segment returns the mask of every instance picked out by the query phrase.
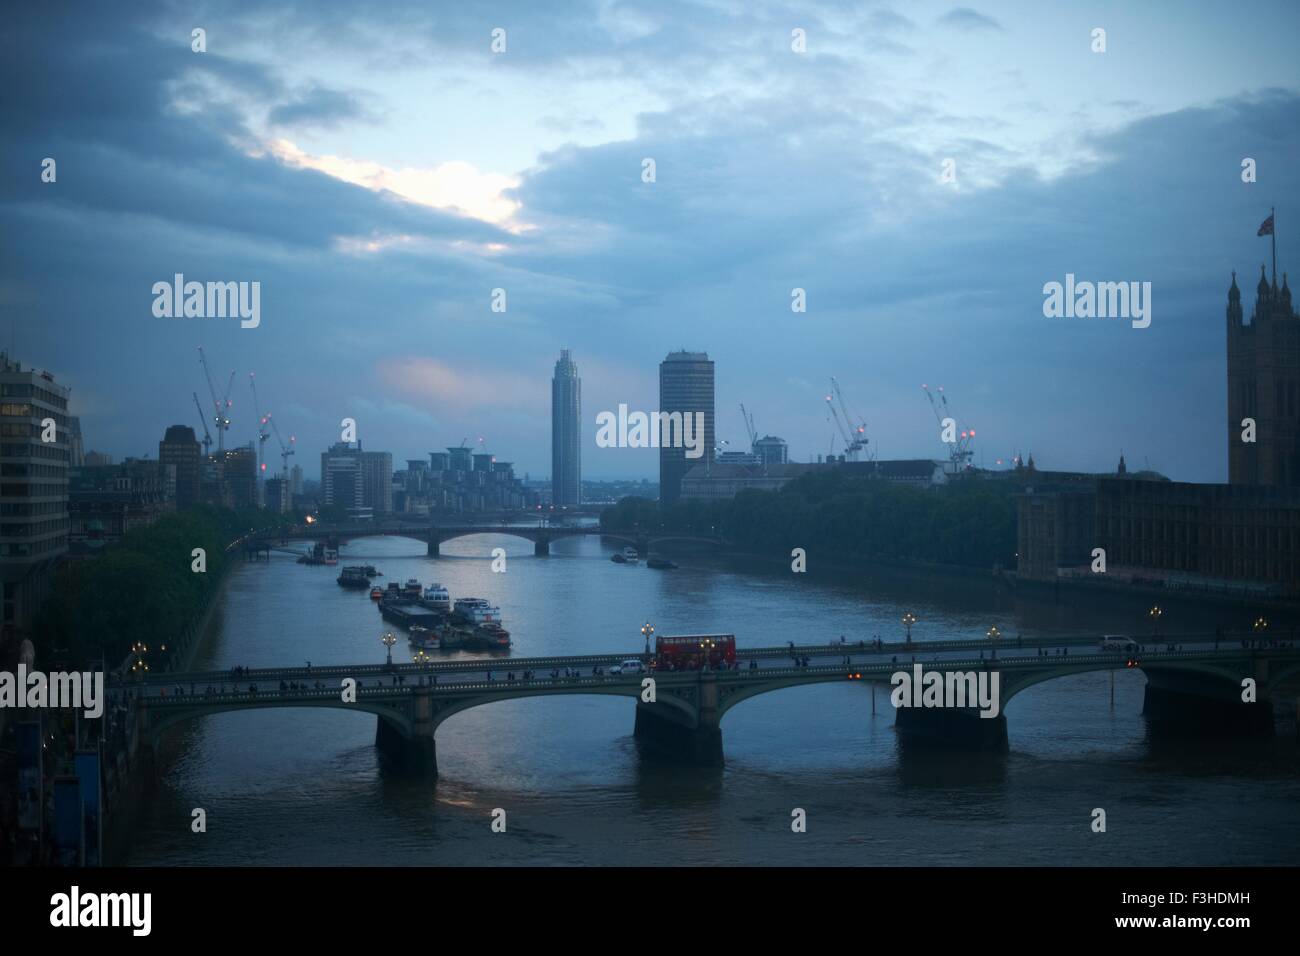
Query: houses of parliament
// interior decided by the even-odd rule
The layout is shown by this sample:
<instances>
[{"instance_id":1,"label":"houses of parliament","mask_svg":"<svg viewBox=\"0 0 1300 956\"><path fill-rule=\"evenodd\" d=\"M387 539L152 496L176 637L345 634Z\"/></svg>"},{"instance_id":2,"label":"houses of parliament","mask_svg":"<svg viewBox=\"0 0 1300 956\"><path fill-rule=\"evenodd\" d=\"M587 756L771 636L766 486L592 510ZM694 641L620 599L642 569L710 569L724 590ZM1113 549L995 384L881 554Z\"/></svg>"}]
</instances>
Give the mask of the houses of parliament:
<instances>
[{"instance_id":1,"label":"houses of parliament","mask_svg":"<svg viewBox=\"0 0 1300 956\"><path fill-rule=\"evenodd\" d=\"M1262 269L1250 318L1246 319L1235 271L1229 288L1226 314L1227 446L1229 480L1226 484L1173 482L1149 473L1130 474L1121 462L1117 472L1105 475L1039 473L1018 497L1017 575L1020 580L1102 586L1112 585L1255 599L1300 602L1300 325L1285 272L1280 285ZM1106 573L1097 574L1093 553L1099 547L1106 553Z\"/></svg>"},{"instance_id":2,"label":"houses of parliament","mask_svg":"<svg viewBox=\"0 0 1300 956\"><path fill-rule=\"evenodd\" d=\"M1300 318L1294 310L1285 272L1280 289L1275 274L1270 285L1262 265L1251 321L1245 321L1235 271L1228 294L1227 317L1228 439L1229 483L1233 485L1300 486ZM1247 430L1253 420L1253 437Z\"/></svg>"}]
</instances>

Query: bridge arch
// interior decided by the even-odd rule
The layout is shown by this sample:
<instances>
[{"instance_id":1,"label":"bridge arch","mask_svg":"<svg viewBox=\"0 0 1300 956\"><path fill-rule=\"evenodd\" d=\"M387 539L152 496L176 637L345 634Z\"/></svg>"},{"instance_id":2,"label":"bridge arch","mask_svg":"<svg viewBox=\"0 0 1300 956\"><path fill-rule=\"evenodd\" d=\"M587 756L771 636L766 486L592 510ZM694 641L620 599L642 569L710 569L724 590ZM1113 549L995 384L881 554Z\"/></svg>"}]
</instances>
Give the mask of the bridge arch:
<instances>
[{"instance_id":1,"label":"bridge arch","mask_svg":"<svg viewBox=\"0 0 1300 956\"><path fill-rule=\"evenodd\" d=\"M539 697L561 697L590 695L623 697L639 700L641 689L639 684L632 686L615 684L609 685L596 684L569 688L559 687L523 687L503 682L504 686L498 691L486 691L480 694L446 701L440 707L436 697L434 702L435 710L432 717L432 727L435 735L439 726L452 716L471 709L503 701ZM695 711L691 704L671 694L659 694L657 702L674 708L690 719L694 719Z\"/></svg>"},{"instance_id":2,"label":"bridge arch","mask_svg":"<svg viewBox=\"0 0 1300 956\"><path fill-rule=\"evenodd\" d=\"M265 710L291 708L321 708L372 714L387 722L405 738L413 733L413 720L403 709L377 701L366 701L364 694L354 703L344 703L336 692L330 698L286 696L282 698L270 691L266 700L252 700L216 702L176 708L170 706L156 710L150 709L148 734L156 739L168 729L197 718L249 710Z\"/></svg>"},{"instance_id":3,"label":"bridge arch","mask_svg":"<svg viewBox=\"0 0 1300 956\"><path fill-rule=\"evenodd\" d=\"M564 535L538 533L549 529L535 529L523 527L484 528L468 527L469 528L433 529L430 533L430 537L440 543L464 537L480 535L497 535L521 538L536 543L544 537L548 539L564 536Z\"/></svg>"},{"instance_id":4,"label":"bridge arch","mask_svg":"<svg viewBox=\"0 0 1300 956\"><path fill-rule=\"evenodd\" d=\"M1273 672L1271 668L1268 680L1268 689L1271 691L1290 678L1300 673L1300 660L1280 668L1277 672Z\"/></svg>"},{"instance_id":5,"label":"bridge arch","mask_svg":"<svg viewBox=\"0 0 1300 956\"><path fill-rule=\"evenodd\" d=\"M807 686L826 683L845 683L849 681L843 672L836 673L817 673L798 675L792 675L775 679L765 679L755 676L752 683L746 682L744 678L735 683L728 682L719 686L718 719L720 723L724 716L735 706L756 696L799 686ZM875 682L887 683L887 676ZM873 681L864 679L861 683L869 683ZM761 674L761 671L743 673Z\"/></svg>"},{"instance_id":6,"label":"bridge arch","mask_svg":"<svg viewBox=\"0 0 1300 956\"><path fill-rule=\"evenodd\" d=\"M1013 698L1028 688L1044 682L1071 675L1104 671L1125 669L1123 659L1114 662L1104 661L1085 662L1074 665L1060 664L1041 671L1018 673L1011 681L1003 683L1001 690L1001 706L1003 711ZM1242 675L1215 664L1195 661L1175 661L1147 660L1138 666L1145 678L1147 669L1153 670L1201 674L1232 683L1237 683Z\"/></svg>"}]
</instances>

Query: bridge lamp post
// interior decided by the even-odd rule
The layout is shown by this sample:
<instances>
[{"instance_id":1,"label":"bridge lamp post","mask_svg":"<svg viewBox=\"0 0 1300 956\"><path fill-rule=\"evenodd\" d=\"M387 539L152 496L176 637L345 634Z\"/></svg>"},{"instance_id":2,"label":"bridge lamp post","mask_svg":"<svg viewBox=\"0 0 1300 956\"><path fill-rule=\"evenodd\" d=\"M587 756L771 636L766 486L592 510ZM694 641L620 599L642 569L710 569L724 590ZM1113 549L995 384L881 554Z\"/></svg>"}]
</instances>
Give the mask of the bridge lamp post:
<instances>
[{"instance_id":1,"label":"bridge lamp post","mask_svg":"<svg viewBox=\"0 0 1300 956\"><path fill-rule=\"evenodd\" d=\"M1158 606L1154 606L1149 610L1149 615L1152 622L1153 630L1153 637L1159 638L1159 621L1162 614L1162 609Z\"/></svg>"},{"instance_id":2,"label":"bridge lamp post","mask_svg":"<svg viewBox=\"0 0 1300 956\"><path fill-rule=\"evenodd\" d=\"M1260 616L1255 620L1253 627L1254 632L1258 636L1262 635L1268 628L1268 622L1264 617Z\"/></svg>"},{"instance_id":3,"label":"bridge lamp post","mask_svg":"<svg viewBox=\"0 0 1300 956\"><path fill-rule=\"evenodd\" d=\"M1001 635L999 630L995 625L990 627L986 635L989 640L993 642L991 655L993 659L996 659L996 643Z\"/></svg>"},{"instance_id":4,"label":"bridge lamp post","mask_svg":"<svg viewBox=\"0 0 1300 956\"><path fill-rule=\"evenodd\" d=\"M902 618L902 622L906 629L906 640L909 645L911 642L911 626L917 622L917 618L911 612L907 612Z\"/></svg>"},{"instance_id":5,"label":"bridge lamp post","mask_svg":"<svg viewBox=\"0 0 1300 956\"><path fill-rule=\"evenodd\" d=\"M132 666L132 672L141 675L149 669L144 657L147 652L147 646L138 641L132 644L131 649L136 658Z\"/></svg>"},{"instance_id":6,"label":"bridge lamp post","mask_svg":"<svg viewBox=\"0 0 1300 956\"><path fill-rule=\"evenodd\" d=\"M387 667L391 668L393 663L391 653L392 655L391 647L397 643L397 639L391 632L387 632L380 637L380 641L387 647Z\"/></svg>"},{"instance_id":7,"label":"bridge lamp post","mask_svg":"<svg viewBox=\"0 0 1300 956\"><path fill-rule=\"evenodd\" d=\"M645 646L644 653L647 658L650 654L650 639L656 629L647 621L641 628L641 632L645 640Z\"/></svg>"}]
</instances>

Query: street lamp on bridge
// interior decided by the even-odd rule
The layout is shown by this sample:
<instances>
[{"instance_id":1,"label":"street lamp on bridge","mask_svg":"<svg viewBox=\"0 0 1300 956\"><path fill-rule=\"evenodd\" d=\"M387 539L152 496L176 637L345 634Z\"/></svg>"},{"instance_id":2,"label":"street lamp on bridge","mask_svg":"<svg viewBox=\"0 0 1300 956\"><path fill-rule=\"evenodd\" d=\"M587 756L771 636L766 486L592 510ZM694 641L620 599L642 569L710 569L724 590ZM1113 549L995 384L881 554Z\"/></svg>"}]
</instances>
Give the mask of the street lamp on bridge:
<instances>
[{"instance_id":1,"label":"street lamp on bridge","mask_svg":"<svg viewBox=\"0 0 1300 956\"><path fill-rule=\"evenodd\" d=\"M133 673L142 674L149 670L148 664L145 660L144 656L148 651L147 647L143 642L137 641L131 645L131 650L136 659L131 668Z\"/></svg>"},{"instance_id":2,"label":"street lamp on bridge","mask_svg":"<svg viewBox=\"0 0 1300 956\"><path fill-rule=\"evenodd\" d=\"M644 654L648 657L650 654L650 639L656 629L647 621L641 628L641 632L645 640L645 645Z\"/></svg>"},{"instance_id":3,"label":"street lamp on bridge","mask_svg":"<svg viewBox=\"0 0 1300 956\"><path fill-rule=\"evenodd\" d=\"M910 612L906 612L902 619L902 622L906 629L906 641L909 645L911 642L911 626L917 622L917 617Z\"/></svg>"},{"instance_id":4,"label":"street lamp on bridge","mask_svg":"<svg viewBox=\"0 0 1300 956\"><path fill-rule=\"evenodd\" d=\"M1263 616L1259 616L1254 623L1253 628L1256 634L1259 635L1265 632L1269 625L1267 620Z\"/></svg>"},{"instance_id":5,"label":"street lamp on bridge","mask_svg":"<svg viewBox=\"0 0 1300 956\"><path fill-rule=\"evenodd\" d=\"M993 642L991 656L994 660L996 657L996 643L1001 635L999 630L996 625L990 627L986 635L989 640Z\"/></svg>"},{"instance_id":6,"label":"street lamp on bridge","mask_svg":"<svg viewBox=\"0 0 1300 956\"><path fill-rule=\"evenodd\" d=\"M393 663L391 653L392 655L391 647L397 643L397 639L391 631L383 634L380 639L387 649L387 667L391 668Z\"/></svg>"},{"instance_id":7,"label":"street lamp on bridge","mask_svg":"<svg viewBox=\"0 0 1300 956\"><path fill-rule=\"evenodd\" d=\"M1151 620L1153 629L1153 637L1159 638L1159 623L1162 612L1160 606L1153 606L1148 613Z\"/></svg>"}]
</instances>

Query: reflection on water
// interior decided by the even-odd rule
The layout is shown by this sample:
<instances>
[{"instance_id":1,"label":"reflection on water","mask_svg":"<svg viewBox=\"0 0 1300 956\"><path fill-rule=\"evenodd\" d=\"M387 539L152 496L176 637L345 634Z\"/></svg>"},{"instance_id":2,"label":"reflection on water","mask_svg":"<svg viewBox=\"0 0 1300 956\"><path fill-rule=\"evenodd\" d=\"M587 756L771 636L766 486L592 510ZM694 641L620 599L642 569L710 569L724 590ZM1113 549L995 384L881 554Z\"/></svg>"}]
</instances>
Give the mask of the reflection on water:
<instances>
[{"instance_id":1,"label":"reflection on water","mask_svg":"<svg viewBox=\"0 0 1300 956\"><path fill-rule=\"evenodd\" d=\"M1143 677L1128 670L1117 673L1112 707L1110 674L1084 674L1036 685L1007 706L1009 753L928 753L904 745L895 733L888 693L858 683L793 688L752 698L729 712L723 724L726 768L698 769L642 761L632 736L633 708L629 701L598 696L507 701L458 713L438 729L439 780L418 782L381 771L374 745L374 717L331 710L248 711L198 720L178 731L130 859L134 864L873 864L1294 864L1300 847L1300 767L1293 735L1269 740L1171 741L1151 736L1141 716ZM345 547L343 560L375 564L389 580L441 581L455 597L482 596L501 606L518 656L641 651L640 624L650 620L660 633L732 632L742 645L899 635L903 612L917 614L916 638L981 637L993 623L1011 640L1018 634L1136 632L1146 605L1138 599L1090 600L1079 607L1027 599L985 580L929 578L878 571L814 577L710 555L680 555L676 572L613 564L598 539L561 540L548 558L534 558L528 541L484 536L447 542L441 559L428 559L418 541L368 538ZM306 567L279 553L270 562L236 568L225 593L220 625L196 667L382 662L384 625L366 593L341 590L334 569ZM1250 609L1207 609L1163 604L1168 631L1242 625ZM208 810L208 834L189 832L191 808ZM1093 807L1107 809L1108 833L1094 835L1089 826ZM506 573L492 573L489 555L496 546L510 554ZM491 812L507 810L507 834L490 833ZM807 811L807 833L791 833L792 809ZM410 651L399 643L393 657L407 661Z\"/></svg>"}]
</instances>

